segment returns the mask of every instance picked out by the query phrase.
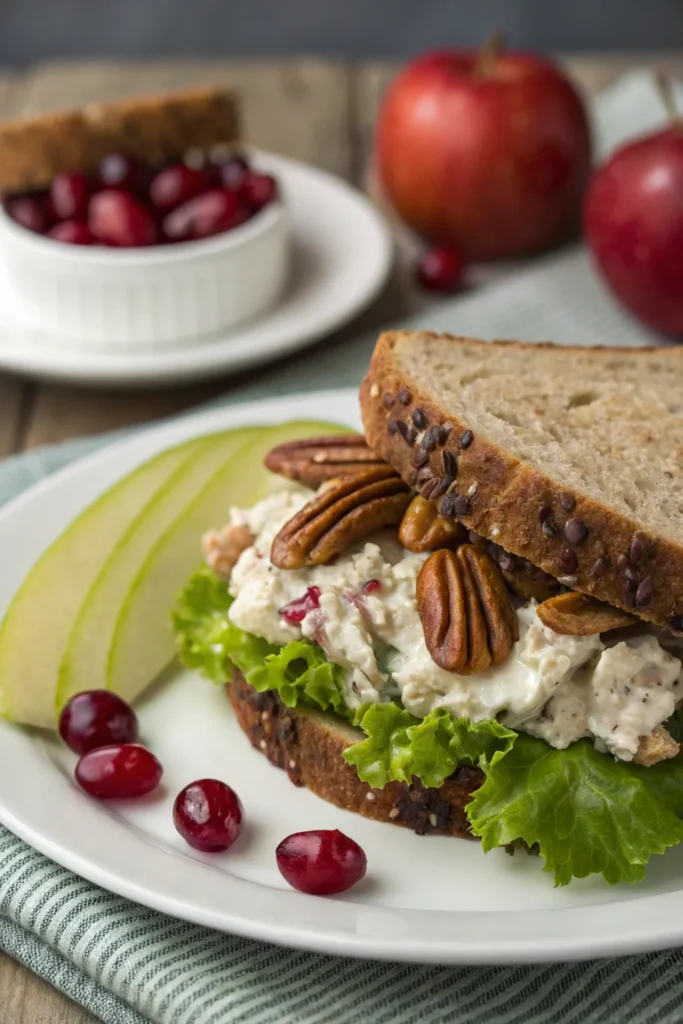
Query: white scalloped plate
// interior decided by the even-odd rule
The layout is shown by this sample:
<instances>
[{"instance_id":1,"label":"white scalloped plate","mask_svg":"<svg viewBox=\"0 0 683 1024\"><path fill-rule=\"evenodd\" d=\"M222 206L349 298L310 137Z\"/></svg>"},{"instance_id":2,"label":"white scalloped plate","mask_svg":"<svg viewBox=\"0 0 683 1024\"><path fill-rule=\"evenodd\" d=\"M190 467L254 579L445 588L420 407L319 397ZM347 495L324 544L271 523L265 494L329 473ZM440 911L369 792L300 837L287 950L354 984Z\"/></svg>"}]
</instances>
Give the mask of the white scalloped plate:
<instances>
[{"instance_id":1,"label":"white scalloped plate","mask_svg":"<svg viewBox=\"0 0 683 1024\"><path fill-rule=\"evenodd\" d=\"M337 809L292 783L250 746L234 720L224 690L180 670L173 670L139 706L142 734L166 767L162 789L139 802L101 804L89 799L70 781L74 758L56 741L0 722L0 821L52 859L107 889L171 915L252 938L329 953L445 964L549 961L633 953L683 942L683 849L653 859L642 885L611 887L595 878L556 890L538 858L494 852L485 856L476 843L441 837L423 837ZM309 417L358 424L356 393L350 390L272 400L194 416L144 432L104 450L41 482L0 512L0 616L36 557L96 495L149 456L191 436L227 427ZM290 891L275 868L274 851L279 840L294 830L338 827L363 845L370 865L366 879L344 896L325 900ZM193 778L218 775L235 787L245 805L248 828L229 852L212 856L193 853L175 832L170 815L174 795Z\"/></svg>"},{"instance_id":2,"label":"white scalloped plate","mask_svg":"<svg viewBox=\"0 0 683 1024\"><path fill-rule=\"evenodd\" d=\"M0 368L37 377L106 386L129 385L156 386L232 373L284 356L332 332L364 309L380 291L391 267L392 245L389 233L381 215L366 197L337 177L306 164L257 150L251 156L257 168L277 176L291 217L293 255L289 286L281 302L260 316L223 334L190 340L185 344L153 352L132 348L102 352L30 326L21 317L5 276L0 252Z\"/></svg>"}]
</instances>

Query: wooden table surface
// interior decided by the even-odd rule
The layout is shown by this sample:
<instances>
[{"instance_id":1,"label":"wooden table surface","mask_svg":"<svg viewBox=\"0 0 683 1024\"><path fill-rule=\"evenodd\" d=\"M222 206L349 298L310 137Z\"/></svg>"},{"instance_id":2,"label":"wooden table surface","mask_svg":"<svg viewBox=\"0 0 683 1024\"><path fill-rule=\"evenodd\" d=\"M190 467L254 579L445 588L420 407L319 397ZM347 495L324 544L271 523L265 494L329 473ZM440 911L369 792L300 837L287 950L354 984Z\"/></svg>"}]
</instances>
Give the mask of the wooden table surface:
<instances>
[{"instance_id":1,"label":"wooden table surface","mask_svg":"<svg viewBox=\"0 0 683 1024\"><path fill-rule=\"evenodd\" d=\"M397 66L387 61L355 64L309 58L295 60L98 62L44 64L21 73L0 72L0 119L106 98L204 81L235 87L241 94L248 136L254 144L320 166L363 188L366 178L373 123L381 93ZM36 382L0 373L0 457L77 436L93 434L171 414L215 395L237 382L225 379L160 391L103 391ZM88 1014L0 952L0 1024L80 1024L91 1019ZM563 62L589 97L630 68L647 65L683 76L683 53L565 57ZM427 301L413 290L407 268L411 242L397 229L400 258L391 282L372 308L329 340L332 345L419 307Z\"/></svg>"}]
</instances>

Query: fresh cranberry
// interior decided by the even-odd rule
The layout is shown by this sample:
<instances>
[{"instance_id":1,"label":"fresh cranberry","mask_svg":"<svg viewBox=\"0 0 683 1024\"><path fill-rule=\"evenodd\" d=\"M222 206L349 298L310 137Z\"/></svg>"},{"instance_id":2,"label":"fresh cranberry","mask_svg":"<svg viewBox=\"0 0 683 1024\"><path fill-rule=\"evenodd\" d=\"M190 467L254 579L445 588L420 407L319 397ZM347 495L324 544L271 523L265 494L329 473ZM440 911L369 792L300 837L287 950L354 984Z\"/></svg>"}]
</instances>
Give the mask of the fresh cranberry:
<instances>
[{"instance_id":1,"label":"fresh cranberry","mask_svg":"<svg viewBox=\"0 0 683 1024\"><path fill-rule=\"evenodd\" d=\"M102 799L115 799L140 797L152 791L159 783L163 770L161 765L154 755L144 747L135 744L121 743L97 748L86 753L80 758L75 770L75 777L80 786L92 796Z\"/></svg>"},{"instance_id":2,"label":"fresh cranberry","mask_svg":"<svg viewBox=\"0 0 683 1024\"><path fill-rule=\"evenodd\" d=\"M374 593L381 589L381 584L380 580L374 578L368 580L363 584L362 589L363 593L367 595Z\"/></svg>"},{"instance_id":3,"label":"fresh cranberry","mask_svg":"<svg viewBox=\"0 0 683 1024\"><path fill-rule=\"evenodd\" d=\"M222 851L230 847L240 834L243 823L243 808L236 794L227 784L215 779L201 779L190 784L179 793L174 804L173 819L176 828L190 846L205 852L215 852Z\"/></svg>"},{"instance_id":4,"label":"fresh cranberry","mask_svg":"<svg viewBox=\"0 0 683 1024\"><path fill-rule=\"evenodd\" d=\"M118 743L134 743L138 735L138 725L135 713L129 705L113 692L105 690L82 691L70 699L61 712L59 723L59 731L63 740L75 753L82 754L96 748Z\"/></svg>"},{"instance_id":5,"label":"fresh cranberry","mask_svg":"<svg viewBox=\"0 0 683 1024\"><path fill-rule=\"evenodd\" d=\"M205 238L231 229L242 223L246 218L245 210L235 194L225 189L212 189L185 202L164 218L163 229L165 236L171 241L182 241Z\"/></svg>"},{"instance_id":6,"label":"fresh cranberry","mask_svg":"<svg viewBox=\"0 0 683 1024\"><path fill-rule=\"evenodd\" d=\"M367 869L367 859L361 847L339 830L318 830L295 833L283 840L276 849L276 860L280 872L293 888L308 894L319 895L332 895L345 891L363 878Z\"/></svg>"},{"instance_id":7,"label":"fresh cranberry","mask_svg":"<svg viewBox=\"0 0 683 1024\"><path fill-rule=\"evenodd\" d=\"M464 268L463 259L459 251L452 247L439 246L425 252L418 263L417 272L418 281L424 287L435 292L449 293L458 289L462 284Z\"/></svg>"},{"instance_id":8,"label":"fresh cranberry","mask_svg":"<svg viewBox=\"0 0 683 1024\"><path fill-rule=\"evenodd\" d=\"M307 614L320 606L320 588L315 585L307 589L303 596L295 599L279 610L279 614L284 618L287 623L291 625L298 625L303 621Z\"/></svg>"},{"instance_id":9,"label":"fresh cranberry","mask_svg":"<svg viewBox=\"0 0 683 1024\"><path fill-rule=\"evenodd\" d=\"M76 219L76 220L85 218L87 214L88 204L92 190L91 183L85 175L78 173L58 173L52 181L50 189L50 200L55 217L59 220Z\"/></svg>"},{"instance_id":10,"label":"fresh cranberry","mask_svg":"<svg viewBox=\"0 0 683 1024\"><path fill-rule=\"evenodd\" d=\"M123 154L113 153L104 156L100 162L98 169L98 177L101 184L107 188L120 187L137 191L142 185L145 178L145 169L134 159Z\"/></svg>"},{"instance_id":11,"label":"fresh cranberry","mask_svg":"<svg viewBox=\"0 0 683 1024\"><path fill-rule=\"evenodd\" d=\"M91 232L96 240L110 246L125 247L139 247L153 245L158 239L158 230L152 217L142 204L129 192L123 189L108 189L95 194L90 201L88 223Z\"/></svg>"},{"instance_id":12,"label":"fresh cranberry","mask_svg":"<svg viewBox=\"0 0 683 1024\"><path fill-rule=\"evenodd\" d=\"M6 211L12 219L26 229L42 235L49 227L49 222L46 211L45 197L37 196L22 196L10 199L6 202Z\"/></svg>"},{"instance_id":13,"label":"fresh cranberry","mask_svg":"<svg viewBox=\"0 0 683 1024\"><path fill-rule=\"evenodd\" d=\"M224 163L220 165L219 169L221 182L224 187L235 191L239 190L250 170L248 163L242 156L233 156Z\"/></svg>"},{"instance_id":14,"label":"fresh cranberry","mask_svg":"<svg viewBox=\"0 0 683 1024\"><path fill-rule=\"evenodd\" d=\"M207 186L207 174L201 169L193 169L182 163L175 163L158 172L151 182L149 189L149 196L154 207L163 212L167 212L201 193Z\"/></svg>"},{"instance_id":15,"label":"fresh cranberry","mask_svg":"<svg viewBox=\"0 0 683 1024\"><path fill-rule=\"evenodd\" d=\"M278 193L278 187L275 178L269 175L250 173L244 181L240 189L240 195L244 203L252 212L256 212L274 200Z\"/></svg>"},{"instance_id":16,"label":"fresh cranberry","mask_svg":"<svg viewBox=\"0 0 683 1024\"><path fill-rule=\"evenodd\" d=\"M49 237L62 242L78 245L91 245L93 240L87 224L81 221L73 220L67 220L59 223L47 232Z\"/></svg>"}]
</instances>

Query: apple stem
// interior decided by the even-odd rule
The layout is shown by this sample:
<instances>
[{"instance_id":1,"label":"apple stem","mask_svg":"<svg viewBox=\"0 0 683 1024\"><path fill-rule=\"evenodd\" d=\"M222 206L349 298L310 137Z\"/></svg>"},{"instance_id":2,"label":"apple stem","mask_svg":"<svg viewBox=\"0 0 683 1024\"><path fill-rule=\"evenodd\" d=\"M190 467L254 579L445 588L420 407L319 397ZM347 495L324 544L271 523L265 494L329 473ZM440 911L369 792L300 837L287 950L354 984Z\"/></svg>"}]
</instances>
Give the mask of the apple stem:
<instances>
[{"instance_id":1,"label":"apple stem","mask_svg":"<svg viewBox=\"0 0 683 1024\"><path fill-rule=\"evenodd\" d=\"M658 94L664 106L673 126L678 128L683 129L683 115L677 109L676 99L673 84L671 77L661 71L654 74L654 83Z\"/></svg>"},{"instance_id":2,"label":"apple stem","mask_svg":"<svg viewBox=\"0 0 683 1024\"><path fill-rule=\"evenodd\" d=\"M474 68L474 77L486 77L491 74L498 58L505 45L505 37L503 31L497 30L490 34L478 52Z\"/></svg>"}]
</instances>

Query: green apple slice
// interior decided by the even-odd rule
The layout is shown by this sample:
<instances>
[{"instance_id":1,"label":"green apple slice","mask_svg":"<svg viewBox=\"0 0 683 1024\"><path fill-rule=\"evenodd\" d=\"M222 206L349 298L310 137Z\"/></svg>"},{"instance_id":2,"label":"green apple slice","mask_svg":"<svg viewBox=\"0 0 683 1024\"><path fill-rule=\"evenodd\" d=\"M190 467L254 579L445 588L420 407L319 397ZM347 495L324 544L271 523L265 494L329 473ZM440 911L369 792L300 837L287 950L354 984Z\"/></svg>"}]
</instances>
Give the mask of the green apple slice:
<instances>
[{"instance_id":1,"label":"green apple slice","mask_svg":"<svg viewBox=\"0 0 683 1024\"><path fill-rule=\"evenodd\" d=\"M192 459L184 462L156 493L141 514L132 521L115 546L86 595L68 641L68 645L60 666L55 699L57 712L75 694L84 690L106 688L107 658L118 615L135 576L155 543L175 521L191 500L224 467L243 446L265 432L262 427L215 434ZM195 536L196 559L200 557L199 537Z\"/></svg>"},{"instance_id":2,"label":"green apple slice","mask_svg":"<svg viewBox=\"0 0 683 1024\"><path fill-rule=\"evenodd\" d=\"M149 552L131 583L130 592L120 610L108 658L107 686L128 700L134 700L159 674L174 656L174 641L170 619L172 605L185 580L199 563L198 539L206 529L224 523L228 505L250 506L267 493L271 476L263 467L263 457L272 446L293 439L347 430L327 423L288 423L269 431L246 445L201 491Z\"/></svg>"},{"instance_id":3,"label":"green apple slice","mask_svg":"<svg viewBox=\"0 0 683 1024\"><path fill-rule=\"evenodd\" d=\"M13 600L0 627L0 713L15 721L40 727L55 728L54 696L58 670L70 632L85 596L120 537L172 474L207 444L203 437L162 453L138 468L103 494L80 515L43 554L30 571Z\"/></svg>"}]
</instances>

